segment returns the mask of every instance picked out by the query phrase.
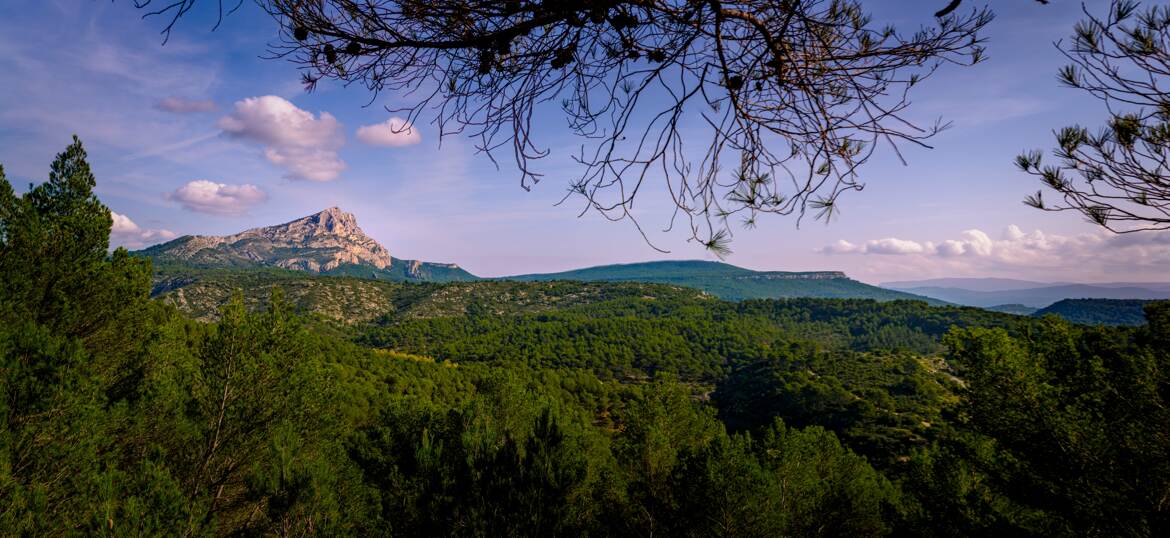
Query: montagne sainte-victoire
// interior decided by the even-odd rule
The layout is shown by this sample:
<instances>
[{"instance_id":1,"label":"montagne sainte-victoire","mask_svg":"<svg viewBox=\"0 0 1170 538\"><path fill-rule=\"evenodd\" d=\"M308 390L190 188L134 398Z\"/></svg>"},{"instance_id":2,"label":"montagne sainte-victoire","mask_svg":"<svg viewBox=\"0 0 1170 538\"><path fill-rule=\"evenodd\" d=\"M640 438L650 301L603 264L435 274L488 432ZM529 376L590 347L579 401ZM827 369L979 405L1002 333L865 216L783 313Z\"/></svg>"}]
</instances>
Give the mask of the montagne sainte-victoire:
<instances>
[{"instance_id":1,"label":"montagne sainte-victoire","mask_svg":"<svg viewBox=\"0 0 1170 538\"><path fill-rule=\"evenodd\" d=\"M168 242L150 247L138 252L164 266L176 263L199 268L234 268L265 267L304 271L329 275L343 275L392 280L449 281L473 280L477 278L454 264L425 262L393 258L388 250L361 230L354 216L334 206L321 212L278 225L251 229L230 236L183 236Z\"/></svg>"}]
</instances>

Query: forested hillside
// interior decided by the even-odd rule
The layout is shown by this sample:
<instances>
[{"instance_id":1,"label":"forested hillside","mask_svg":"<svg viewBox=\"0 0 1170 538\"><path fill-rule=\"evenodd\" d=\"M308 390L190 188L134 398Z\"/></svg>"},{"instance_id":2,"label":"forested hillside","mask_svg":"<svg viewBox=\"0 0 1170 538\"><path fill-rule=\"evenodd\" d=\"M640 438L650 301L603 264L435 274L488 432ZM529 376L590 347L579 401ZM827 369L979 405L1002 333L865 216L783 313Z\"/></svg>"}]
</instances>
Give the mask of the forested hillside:
<instances>
[{"instance_id":1,"label":"forested hillside","mask_svg":"<svg viewBox=\"0 0 1170 538\"><path fill-rule=\"evenodd\" d=\"M601 266L556 273L521 275L504 278L508 280L531 281L635 282L659 283L697 288L724 299L733 300L800 297L870 299L885 301L896 300L919 300L938 305L947 304L942 301L925 296L872 286L849 278L843 273L832 271L792 272L772 271L755 271L720 262L691 260L687 261L662 261Z\"/></svg>"},{"instance_id":2,"label":"forested hillside","mask_svg":"<svg viewBox=\"0 0 1170 538\"><path fill-rule=\"evenodd\" d=\"M0 172L0 528L10 535L645 536L1160 536L1170 532L1170 405L1170 303L1149 303L1142 327L1091 327L964 308L937 308L913 301L799 299L726 302L683 288L642 284L486 283L412 285L320 277L312 287L283 271L188 275L231 297L210 323L183 315L168 291L151 301L151 262L109 249L110 213L93 194L94 177L76 140L52 165L49 180L18 196ZM345 293L369 294L368 306L347 325L313 313Z\"/></svg>"},{"instance_id":3,"label":"forested hillside","mask_svg":"<svg viewBox=\"0 0 1170 538\"><path fill-rule=\"evenodd\" d=\"M240 291L246 304L253 310L261 309L273 288L280 288L300 313L319 315L348 324L369 322L383 315L425 317L462 315L476 309L494 314L543 311L622 297L669 298L687 298L713 303L712 298L698 290L677 286L635 283L590 283L556 282L524 283L495 281L441 284L416 282L397 282L351 277L317 276L298 271L271 269L204 269L172 265L155 272L152 296L175 306L186 315L205 321L219 319L220 309L230 301L234 292Z\"/></svg>"},{"instance_id":4,"label":"forested hillside","mask_svg":"<svg viewBox=\"0 0 1170 538\"><path fill-rule=\"evenodd\" d=\"M1075 323L1089 324L1120 325L1140 325L1145 323L1144 308L1150 301L1144 300L1091 299L1066 299L1034 312L1034 316L1056 315Z\"/></svg>"}]
</instances>

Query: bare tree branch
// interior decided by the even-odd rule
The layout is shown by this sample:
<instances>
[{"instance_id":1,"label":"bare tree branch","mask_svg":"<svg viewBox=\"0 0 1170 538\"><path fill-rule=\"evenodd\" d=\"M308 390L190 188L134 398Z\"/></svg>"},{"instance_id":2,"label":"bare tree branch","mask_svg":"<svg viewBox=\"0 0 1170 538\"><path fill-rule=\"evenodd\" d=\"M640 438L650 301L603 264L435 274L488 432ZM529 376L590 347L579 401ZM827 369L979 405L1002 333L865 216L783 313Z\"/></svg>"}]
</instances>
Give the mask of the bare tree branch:
<instances>
[{"instance_id":1,"label":"bare tree branch","mask_svg":"<svg viewBox=\"0 0 1170 538\"><path fill-rule=\"evenodd\" d=\"M841 193L863 189L858 172L880 143L920 145L947 125L916 126L904 117L910 89L945 63L970 64L983 59L980 31L993 17L985 8L962 12L954 8L932 23L908 33L874 25L858 0L604 0L586 3L563 0L256 0L281 27L281 41L270 45L270 58L287 58L299 66L309 90L322 78L361 84L376 94L389 91L414 103L401 111L410 121L431 120L443 136L466 135L495 163L498 155L510 152L525 190L545 177L537 164L552 152L536 140L534 117L556 106L582 144L572 156L582 170L570 183L566 199L613 220L634 219L634 201L649 181L663 181L694 239L719 252L726 252L732 216L751 226L761 214L833 216Z\"/></svg>"}]
</instances>

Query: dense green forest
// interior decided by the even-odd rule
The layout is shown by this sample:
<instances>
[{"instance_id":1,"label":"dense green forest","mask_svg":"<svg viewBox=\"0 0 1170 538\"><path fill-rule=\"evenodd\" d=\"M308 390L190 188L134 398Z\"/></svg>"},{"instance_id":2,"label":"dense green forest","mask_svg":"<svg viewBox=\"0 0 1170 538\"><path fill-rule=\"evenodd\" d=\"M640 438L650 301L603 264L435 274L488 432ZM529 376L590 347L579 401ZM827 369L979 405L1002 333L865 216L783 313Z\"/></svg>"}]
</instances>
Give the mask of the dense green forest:
<instances>
[{"instance_id":1,"label":"dense green forest","mask_svg":"<svg viewBox=\"0 0 1170 538\"><path fill-rule=\"evenodd\" d=\"M1146 300L1114 299L1064 299L1035 312L1035 316L1056 315L1075 323L1087 324L1126 325L1141 325L1145 323L1144 308L1150 301Z\"/></svg>"},{"instance_id":2,"label":"dense green forest","mask_svg":"<svg viewBox=\"0 0 1170 538\"><path fill-rule=\"evenodd\" d=\"M238 292L211 323L192 319L167 302L151 299L151 261L108 250L111 214L92 193L95 180L76 140L52 165L48 180L19 195L0 174L0 533L11 535L749 536L1161 536L1170 531L1170 303L1148 303L1143 327L1078 326L1052 317L1034 319L965 308L935 308L920 302L804 299L726 302L681 291L648 295L628 285L593 285L586 301L567 283L392 284L397 302L369 322L347 324L299 310L276 285L262 305ZM531 286L564 303L523 303Z\"/></svg>"},{"instance_id":3,"label":"dense green forest","mask_svg":"<svg viewBox=\"0 0 1170 538\"><path fill-rule=\"evenodd\" d=\"M556 282L524 283L497 281L443 284L391 282L351 277L319 276L300 271L269 268L243 270L194 268L166 265L155 269L152 297L175 306L186 315L205 321L219 320L220 310L238 290L243 293L245 301L253 311L266 303L272 287L280 287L299 311L350 324L369 322L388 314L397 316L424 317L463 315L473 308L499 315L524 312L539 312L623 297L631 297L663 299L685 297L707 302L714 302L712 298L695 289L657 284Z\"/></svg>"}]
</instances>

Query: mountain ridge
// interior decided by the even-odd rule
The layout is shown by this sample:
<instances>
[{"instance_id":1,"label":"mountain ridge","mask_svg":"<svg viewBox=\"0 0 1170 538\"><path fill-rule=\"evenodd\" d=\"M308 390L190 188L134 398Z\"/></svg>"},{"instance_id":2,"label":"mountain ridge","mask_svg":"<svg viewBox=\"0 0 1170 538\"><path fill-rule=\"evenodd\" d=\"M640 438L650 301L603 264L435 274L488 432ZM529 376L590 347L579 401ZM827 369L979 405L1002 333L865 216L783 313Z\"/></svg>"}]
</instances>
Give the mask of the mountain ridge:
<instances>
[{"instance_id":1,"label":"mountain ridge","mask_svg":"<svg viewBox=\"0 0 1170 538\"><path fill-rule=\"evenodd\" d=\"M134 253L152 259L156 265L155 294L165 294L190 285L208 276L207 271L264 269L289 270L319 275L406 282L457 282L483 280L454 264L392 258L389 250L363 232L354 216L335 206L320 212L277 225L253 228L226 236L187 235ZM841 271L757 271L719 262L700 260L663 261L602 265L558 273L528 274L495 278L487 280L540 282L558 280L589 282L633 282L690 287L726 300L793 298L799 297L892 300L917 300L941 306L946 302L919 295L876 287L851 279Z\"/></svg>"},{"instance_id":2,"label":"mountain ridge","mask_svg":"<svg viewBox=\"0 0 1170 538\"><path fill-rule=\"evenodd\" d=\"M917 300L936 305L946 304L945 301L870 285L851 279L842 271L810 271L796 272L774 271L756 271L721 262L701 260L665 260L596 266L554 273L526 274L502 277L498 280L533 281L550 281L554 280L614 282L645 282L688 286L697 288L727 300L800 297L827 298L859 298L883 301L894 300Z\"/></svg>"},{"instance_id":3,"label":"mountain ridge","mask_svg":"<svg viewBox=\"0 0 1170 538\"><path fill-rule=\"evenodd\" d=\"M1050 283L1018 279L991 277L946 277L917 280L911 280L883 282L878 285L885 288L903 290L917 288L957 288L975 291L986 292L1007 291L1036 288L1058 285L1058 283Z\"/></svg>"},{"instance_id":4,"label":"mountain ridge","mask_svg":"<svg viewBox=\"0 0 1170 538\"><path fill-rule=\"evenodd\" d=\"M1170 291L1170 281L1162 282L1138 281L1134 282L1116 281L1106 282L1038 281L1012 278L990 277L941 277L924 279L880 282L879 286L892 289L903 289L929 287L952 288L959 288L971 291L1003 291L1076 285L1090 286L1104 288L1142 288L1159 291Z\"/></svg>"}]
</instances>

